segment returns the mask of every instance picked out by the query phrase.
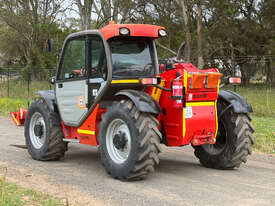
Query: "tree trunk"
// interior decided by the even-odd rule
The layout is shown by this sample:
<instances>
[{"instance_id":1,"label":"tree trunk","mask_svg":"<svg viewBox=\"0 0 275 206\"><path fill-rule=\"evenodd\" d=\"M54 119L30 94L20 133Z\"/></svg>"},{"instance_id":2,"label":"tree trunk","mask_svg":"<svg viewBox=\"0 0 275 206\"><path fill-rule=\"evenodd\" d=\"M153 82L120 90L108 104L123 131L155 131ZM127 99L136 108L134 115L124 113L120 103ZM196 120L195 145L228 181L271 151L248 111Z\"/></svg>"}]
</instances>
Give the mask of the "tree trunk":
<instances>
[{"instance_id":1,"label":"tree trunk","mask_svg":"<svg viewBox=\"0 0 275 206\"><path fill-rule=\"evenodd\" d=\"M180 0L180 1L182 8L183 17L184 23L185 39L186 44L185 47L185 56L184 58L186 62L190 62L191 60L190 61L191 55L191 35L189 21L189 17L187 9L185 0Z\"/></svg>"},{"instance_id":2,"label":"tree trunk","mask_svg":"<svg viewBox=\"0 0 275 206\"><path fill-rule=\"evenodd\" d=\"M198 69L203 69L204 65L203 52L203 46L202 29L202 2L203 4L202 0L198 0L197 7L198 5L198 9L197 24L197 28L198 38L197 42L198 56Z\"/></svg>"},{"instance_id":3,"label":"tree trunk","mask_svg":"<svg viewBox=\"0 0 275 206\"><path fill-rule=\"evenodd\" d=\"M91 25L91 16L92 6L94 2L92 1L94 0L84 0L84 4L82 4L81 0L77 0L76 3L78 7L79 13L81 20L81 29L86 30L90 29Z\"/></svg>"}]
</instances>

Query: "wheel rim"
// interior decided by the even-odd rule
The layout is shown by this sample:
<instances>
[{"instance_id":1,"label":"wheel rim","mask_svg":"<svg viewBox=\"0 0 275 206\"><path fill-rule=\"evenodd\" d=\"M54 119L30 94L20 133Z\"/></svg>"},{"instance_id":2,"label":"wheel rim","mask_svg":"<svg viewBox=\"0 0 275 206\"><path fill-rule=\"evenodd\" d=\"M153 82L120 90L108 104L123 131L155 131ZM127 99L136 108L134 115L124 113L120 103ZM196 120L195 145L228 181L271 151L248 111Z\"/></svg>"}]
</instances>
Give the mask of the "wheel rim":
<instances>
[{"instance_id":1,"label":"wheel rim","mask_svg":"<svg viewBox=\"0 0 275 206\"><path fill-rule=\"evenodd\" d=\"M202 146L206 152L207 151L210 154L215 155L220 154L224 149L226 145L227 135L227 133L226 128L223 122L219 122L219 126L215 144L210 144L202 145Z\"/></svg>"},{"instance_id":2,"label":"wheel rim","mask_svg":"<svg viewBox=\"0 0 275 206\"><path fill-rule=\"evenodd\" d=\"M29 129L30 139L32 144L35 149L39 149L44 145L46 138L46 130L45 123L44 119L40 113L37 112L33 114L30 121L30 125Z\"/></svg>"},{"instance_id":3,"label":"wheel rim","mask_svg":"<svg viewBox=\"0 0 275 206\"><path fill-rule=\"evenodd\" d=\"M124 163L127 160L131 150L131 137L129 129L127 125L123 120L119 119L114 119L108 126L106 136L106 144L108 153L110 157L115 163L120 164Z\"/></svg>"}]
</instances>

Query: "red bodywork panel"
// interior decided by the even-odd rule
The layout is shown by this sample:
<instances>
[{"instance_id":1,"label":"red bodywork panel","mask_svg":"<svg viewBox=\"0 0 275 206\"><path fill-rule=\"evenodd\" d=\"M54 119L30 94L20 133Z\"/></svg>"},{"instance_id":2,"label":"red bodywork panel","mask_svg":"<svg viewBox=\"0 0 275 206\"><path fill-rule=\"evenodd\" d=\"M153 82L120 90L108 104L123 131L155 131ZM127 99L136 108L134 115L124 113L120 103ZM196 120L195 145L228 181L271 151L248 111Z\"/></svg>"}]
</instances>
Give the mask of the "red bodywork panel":
<instances>
[{"instance_id":1,"label":"red bodywork panel","mask_svg":"<svg viewBox=\"0 0 275 206\"><path fill-rule=\"evenodd\" d=\"M119 31L120 28L128 28L130 31L130 36L150 37L155 38L159 38L159 33L157 32L161 29L165 30L165 28L160 26L151 25L145 24L110 24L106 26L99 30L102 33L106 40L116 36L120 36Z\"/></svg>"},{"instance_id":2,"label":"red bodywork panel","mask_svg":"<svg viewBox=\"0 0 275 206\"><path fill-rule=\"evenodd\" d=\"M64 125L62 121L63 131L65 139L70 139L79 140L79 143L94 146L98 146L98 144L99 144L97 139L99 131L98 127L102 119L101 118L102 114L106 113L106 109L102 108L104 109L99 108L99 105L97 105L93 112L91 114L83 124L78 128Z\"/></svg>"},{"instance_id":3,"label":"red bodywork panel","mask_svg":"<svg viewBox=\"0 0 275 206\"><path fill-rule=\"evenodd\" d=\"M185 85L186 89L186 108L178 108L174 106L176 100L171 99L171 92L162 91L159 101L162 111L159 118L162 128L165 132L166 139L168 146L180 146L190 144L191 141L195 145L210 143L215 143L215 138L217 130L216 102L218 93L218 89L216 88L206 89L208 88L191 89L190 84L191 78L190 74L193 72L209 73L207 72L218 72L218 69L199 70L191 64L177 63L174 69L165 72L159 75L165 80L165 88L171 88L171 81L175 79L177 73L182 80L186 79Z\"/></svg>"},{"instance_id":4,"label":"red bodywork panel","mask_svg":"<svg viewBox=\"0 0 275 206\"><path fill-rule=\"evenodd\" d=\"M63 121L62 124L63 128L63 132L65 139L70 139L79 140L79 143L84 144L95 146L99 145L96 137L97 134L96 129L97 131L96 119L97 117L99 106L98 104L91 114L82 125L78 128L64 125Z\"/></svg>"}]
</instances>

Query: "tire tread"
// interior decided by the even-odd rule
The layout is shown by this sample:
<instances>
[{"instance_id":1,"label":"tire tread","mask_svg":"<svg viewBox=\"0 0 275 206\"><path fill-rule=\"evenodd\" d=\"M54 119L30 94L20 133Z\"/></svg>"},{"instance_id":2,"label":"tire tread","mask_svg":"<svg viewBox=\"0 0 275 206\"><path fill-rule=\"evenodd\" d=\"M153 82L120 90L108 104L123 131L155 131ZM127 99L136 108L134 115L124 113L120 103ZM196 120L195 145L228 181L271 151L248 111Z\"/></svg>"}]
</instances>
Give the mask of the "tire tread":
<instances>
[{"instance_id":1,"label":"tire tread","mask_svg":"<svg viewBox=\"0 0 275 206\"><path fill-rule=\"evenodd\" d=\"M232 145L230 145L230 148L226 148L219 156L215 156L208 153L200 146L195 147L195 156L199 159L201 164L205 166L210 168L221 169L231 169L240 167L241 164L247 162L247 157L252 154L252 146L255 142L252 134L253 134L254 130L250 122L251 118L246 114L237 114L232 110L228 112L233 116L230 118L231 124L234 127L233 132L232 141Z\"/></svg>"},{"instance_id":2,"label":"tire tread","mask_svg":"<svg viewBox=\"0 0 275 206\"><path fill-rule=\"evenodd\" d=\"M161 134L158 129L158 121L155 117L150 114L138 111L136 107L131 100L123 100L118 103L114 103L111 107L107 108L107 112L102 115L102 121L99 127L102 132L104 122L106 122L106 113L115 109L118 107L121 107L129 111L126 112L136 121L135 126L138 132L138 151L134 166L130 171L128 175L118 174L114 174L107 162L108 161L105 157L101 159L103 165L109 174L111 174L114 178L119 179L123 179L132 180L141 179L145 177L150 173L154 171L156 166L159 164L159 158L158 156L161 150L160 145L161 138Z\"/></svg>"}]
</instances>

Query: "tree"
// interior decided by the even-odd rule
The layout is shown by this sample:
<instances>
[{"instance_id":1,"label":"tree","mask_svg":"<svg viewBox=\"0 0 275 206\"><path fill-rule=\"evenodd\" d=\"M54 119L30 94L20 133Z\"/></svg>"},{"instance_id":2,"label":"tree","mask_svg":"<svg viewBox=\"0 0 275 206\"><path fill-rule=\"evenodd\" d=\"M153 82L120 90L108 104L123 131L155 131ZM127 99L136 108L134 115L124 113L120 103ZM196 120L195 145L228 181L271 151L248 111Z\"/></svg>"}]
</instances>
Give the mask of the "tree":
<instances>
[{"instance_id":1,"label":"tree","mask_svg":"<svg viewBox=\"0 0 275 206\"><path fill-rule=\"evenodd\" d=\"M186 45L185 46L185 58L184 58L186 62L190 62L191 60L191 39L190 24L189 22L190 16L188 12L187 5L185 1L186 0L180 0L181 5L182 9L182 13L184 22L185 40Z\"/></svg>"},{"instance_id":2,"label":"tree","mask_svg":"<svg viewBox=\"0 0 275 206\"><path fill-rule=\"evenodd\" d=\"M55 59L54 55L50 55L45 52L45 42L51 35L55 35L55 37L59 37L59 40L63 40L61 32L56 23L58 13L64 12L64 8L62 8L62 0L27 0L23 1L15 0L2 0L0 3L0 20L3 24L1 31L1 37L0 46L2 53L4 50L4 55L9 57L26 65L27 64L30 72L34 78L39 78L39 77L36 71L45 69L54 65Z\"/></svg>"},{"instance_id":3,"label":"tree","mask_svg":"<svg viewBox=\"0 0 275 206\"><path fill-rule=\"evenodd\" d=\"M109 21L114 21L120 23L124 23L131 20L134 16L136 7L136 2L133 0L126 1L122 0L95 0L93 13L97 16L95 21L96 25L96 28L100 28L104 25L108 24Z\"/></svg>"},{"instance_id":4,"label":"tree","mask_svg":"<svg viewBox=\"0 0 275 206\"><path fill-rule=\"evenodd\" d=\"M83 0L83 2L80 0L75 0L76 6L77 4L78 9L77 13L79 14L81 21L81 26L82 30L87 30L91 28L92 19L91 18L92 13L92 9L94 2L94 0Z\"/></svg>"},{"instance_id":5,"label":"tree","mask_svg":"<svg viewBox=\"0 0 275 206\"><path fill-rule=\"evenodd\" d=\"M76 4L78 9L74 11L76 11L80 17L81 21L81 29L83 29L99 28L105 25L110 21L115 21L121 23L122 23L132 20L130 19L134 16L135 10L135 6L136 4L134 0L127 1L119 0L107 0L109 1L103 0L74 0L74 4Z\"/></svg>"},{"instance_id":6,"label":"tree","mask_svg":"<svg viewBox=\"0 0 275 206\"><path fill-rule=\"evenodd\" d=\"M198 69L203 69L204 65L203 52L203 46L202 29L202 25L203 27L202 20L203 16L202 15L202 8L203 0L197 0L198 15L197 16L197 32L198 38L197 42L198 58Z\"/></svg>"}]
</instances>

